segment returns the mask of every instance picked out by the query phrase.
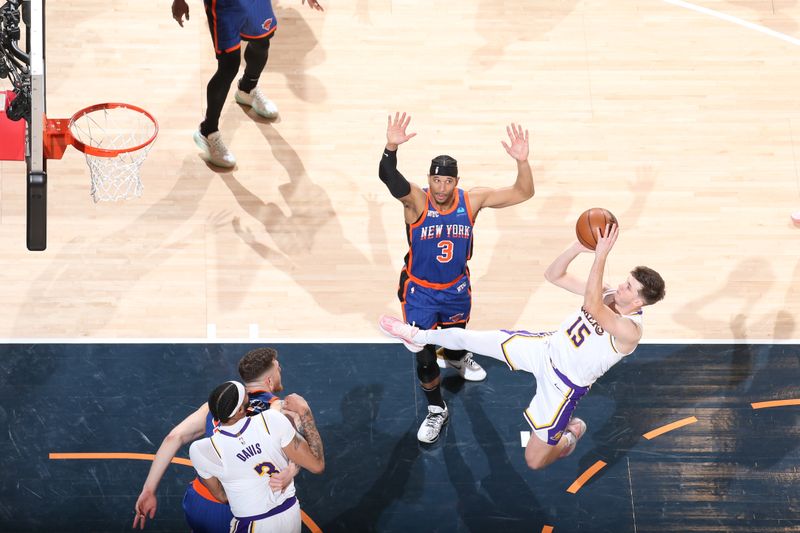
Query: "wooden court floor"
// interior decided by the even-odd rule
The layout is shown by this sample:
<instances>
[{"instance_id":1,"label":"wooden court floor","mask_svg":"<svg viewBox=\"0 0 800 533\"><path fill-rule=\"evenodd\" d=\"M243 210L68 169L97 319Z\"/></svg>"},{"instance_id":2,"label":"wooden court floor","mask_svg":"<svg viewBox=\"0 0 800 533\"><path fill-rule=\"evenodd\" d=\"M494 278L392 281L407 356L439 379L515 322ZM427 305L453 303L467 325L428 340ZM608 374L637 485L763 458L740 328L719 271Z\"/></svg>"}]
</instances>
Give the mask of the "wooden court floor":
<instances>
[{"instance_id":1,"label":"wooden court floor","mask_svg":"<svg viewBox=\"0 0 800 533\"><path fill-rule=\"evenodd\" d=\"M222 114L221 131L239 163L225 173L202 162L190 136L203 116L205 84L216 68L200 1L194 0L184 29L172 20L168 2L49 0L47 10L48 115L61 118L96 102L119 101L142 105L159 119L160 135L142 170L144 197L121 204L92 204L86 164L76 150L50 163L48 251L33 254L25 249L25 167L0 161L0 340L0 419L3 423L0 530L129 531L133 502L149 465L144 461L58 460L49 453L153 453L168 429L192 410L218 380L230 378L243 346L225 341L277 342L288 360L288 390L309 395L332 451L328 476L298 480L307 513L328 531L547 531L800 531L797 494L797 405L754 408L756 402L800 399L798 360L800 301L800 231L788 217L800 207L800 6L788 0L757 1L606 0L504 1L341 0L316 13L295 0L274 2L279 24L261 86L282 110L278 121L263 121L229 100ZM459 160L463 187L510 185L516 167L500 146L508 123L529 127L537 196L519 207L481 212L474 235L472 328L548 329L581 301L544 282L544 268L574 237L573 222L586 207L603 206L615 212L623 232L609 261L606 278L613 285L638 263L658 269L667 280L667 299L645 312L645 346L606 375L580 405L590 429L575 455L536 475L523 467L520 411L533 393L530 380L490 361L486 384L444 382L454 421L438 447L423 450L414 439L423 406L409 356L399 345L381 344L375 322L380 313L399 313L395 287L406 248L401 208L376 177L389 112L409 111L417 137L400 149L400 170L421 184L431 158L445 152ZM192 472L176 464L162 488L160 516L151 531L184 531L179 501ZM667 426L673 429L650 440L644 435ZM117 344L121 339L165 344ZM588 272L588 255L574 266Z\"/></svg>"},{"instance_id":2,"label":"wooden court floor","mask_svg":"<svg viewBox=\"0 0 800 533\"><path fill-rule=\"evenodd\" d=\"M388 112L410 111L417 137L400 149L400 170L421 184L431 157L446 152L460 160L463 187L509 185L516 167L500 146L508 122L519 122L531 130L537 196L524 204L479 215L472 268L474 289L473 328L517 327L547 329L577 302L543 281L544 267L573 237L573 221L586 207L606 206L620 218L623 233L609 262L607 279L614 284L638 263L658 269L667 280L667 300L647 312L646 340L783 340L799 338L794 319L800 310L799 232L788 216L800 207L797 161L799 128L798 7L793 1L682 3L677 0L607 1L429 1L345 0L330 3L323 14L292 0L275 2L279 26L261 85L282 111L277 122L260 121L230 100L223 111L221 132L238 159L237 168L226 173L203 164L190 138L203 113L205 84L215 67L201 4L193 1L190 20L183 29L172 20L168 3L87 0L47 2L48 114L59 118L98 101L124 101L144 106L159 119L161 133L141 172L146 191L139 201L94 205L88 195L88 171L80 153L70 150L62 161L50 161L49 246L44 254L25 251L24 169L19 163L0 163L0 281L4 288L0 338L244 338L375 339L375 316L399 310L394 291L406 245L400 207L376 177Z\"/></svg>"}]
</instances>

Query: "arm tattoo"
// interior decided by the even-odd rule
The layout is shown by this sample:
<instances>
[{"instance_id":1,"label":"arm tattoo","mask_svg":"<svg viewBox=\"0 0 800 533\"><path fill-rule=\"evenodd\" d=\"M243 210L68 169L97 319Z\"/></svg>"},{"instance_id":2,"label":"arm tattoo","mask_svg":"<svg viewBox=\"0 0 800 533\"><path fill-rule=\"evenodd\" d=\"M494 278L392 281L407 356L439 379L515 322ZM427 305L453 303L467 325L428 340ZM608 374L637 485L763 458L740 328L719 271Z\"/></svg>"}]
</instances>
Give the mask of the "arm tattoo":
<instances>
[{"instance_id":1,"label":"arm tattoo","mask_svg":"<svg viewBox=\"0 0 800 533\"><path fill-rule=\"evenodd\" d=\"M318 459L322 459L323 455L323 448L321 438L315 425L314 419L310 411L309 411L301 416L301 431L305 439L308 443L312 454Z\"/></svg>"}]
</instances>

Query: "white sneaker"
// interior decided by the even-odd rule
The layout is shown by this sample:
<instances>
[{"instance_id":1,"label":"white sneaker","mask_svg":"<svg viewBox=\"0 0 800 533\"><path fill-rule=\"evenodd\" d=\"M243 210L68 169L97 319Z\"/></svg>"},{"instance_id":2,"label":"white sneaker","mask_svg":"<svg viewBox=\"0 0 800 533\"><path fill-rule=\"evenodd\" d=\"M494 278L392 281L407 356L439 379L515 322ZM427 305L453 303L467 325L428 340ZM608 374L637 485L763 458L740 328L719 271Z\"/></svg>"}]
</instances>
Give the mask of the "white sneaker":
<instances>
[{"instance_id":1,"label":"white sneaker","mask_svg":"<svg viewBox=\"0 0 800 533\"><path fill-rule=\"evenodd\" d=\"M463 379L475 382L484 380L487 376L486 372L478 363L474 361L472 352L467 352L463 358L459 360L451 360L445 357L443 348L437 349L437 364L441 369L452 368L456 370Z\"/></svg>"},{"instance_id":2,"label":"white sneaker","mask_svg":"<svg viewBox=\"0 0 800 533\"><path fill-rule=\"evenodd\" d=\"M274 119L278 117L278 107L262 93L257 86L249 94L237 88L235 95L235 101L240 104L252 107L257 114L268 119Z\"/></svg>"},{"instance_id":3,"label":"white sneaker","mask_svg":"<svg viewBox=\"0 0 800 533\"><path fill-rule=\"evenodd\" d=\"M232 168L237 164L234 156L227 148L223 142L219 131L212 133L207 137L202 135L199 131L195 131L193 135L194 141L199 148L204 151L206 160L211 163L217 166L227 168Z\"/></svg>"},{"instance_id":4,"label":"white sneaker","mask_svg":"<svg viewBox=\"0 0 800 533\"><path fill-rule=\"evenodd\" d=\"M419 328L408 324L397 318L386 315L382 315L379 320L379 327L383 333L388 336L400 339L407 349L415 353L424 349L424 345L416 344L413 340L414 335L419 332Z\"/></svg>"},{"instance_id":5,"label":"white sneaker","mask_svg":"<svg viewBox=\"0 0 800 533\"><path fill-rule=\"evenodd\" d=\"M418 440L423 443L429 444L435 442L439 437L442 427L449 419L449 413L447 407L443 408L433 405L428 405L428 414L420 427L417 436Z\"/></svg>"}]
</instances>

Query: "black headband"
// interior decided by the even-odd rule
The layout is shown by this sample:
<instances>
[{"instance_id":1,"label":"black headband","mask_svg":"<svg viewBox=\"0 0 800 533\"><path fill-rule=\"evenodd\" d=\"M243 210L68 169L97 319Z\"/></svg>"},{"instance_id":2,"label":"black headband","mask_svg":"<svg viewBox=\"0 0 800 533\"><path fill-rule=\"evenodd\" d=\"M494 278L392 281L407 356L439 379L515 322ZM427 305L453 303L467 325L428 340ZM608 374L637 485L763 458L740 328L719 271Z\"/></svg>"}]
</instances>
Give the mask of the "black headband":
<instances>
[{"instance_id":1,"label":"black headband","mask_svg":"<svg viewBox=\"0 0 800 533\"><path fill-rule=\"evenodd\" d=\"M429 173L431 175L458 177L458 168L455 160L446 161L442 161L437 158L431 162Z\"/></svg>"}]
</instances>

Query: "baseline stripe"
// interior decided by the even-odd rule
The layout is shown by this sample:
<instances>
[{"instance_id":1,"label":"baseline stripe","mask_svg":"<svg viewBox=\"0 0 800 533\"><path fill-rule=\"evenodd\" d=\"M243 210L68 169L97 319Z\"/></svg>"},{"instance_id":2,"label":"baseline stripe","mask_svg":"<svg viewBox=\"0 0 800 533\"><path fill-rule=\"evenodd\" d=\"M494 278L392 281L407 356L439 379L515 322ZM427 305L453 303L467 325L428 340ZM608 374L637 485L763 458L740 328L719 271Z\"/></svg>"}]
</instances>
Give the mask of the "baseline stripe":
<instances>
[{"instance_id":1,"label":"baseline stripe","mask_svg":"<svg viewBox=\"0 0 800 533\"><path fill-rule=\"evenodd\" d=\"M322 531L316 523L301 509L301 519L304 525L313 533L323 533Z\"/></svg>"},{"instance_id":2,"label":"baseline stripe","mask_svg":"<svg viewBox=\"0 0 800 533\"><path fill-rule=\"evenodd\" d=\"M751 403L752 409L758 409L775 407L784 406L796 405L800 405L800 399L788 399L786 400L779 400L767 401Z\"/></svg>"},{"instance_id":3,"label":"baseline stripe","mask_svg":"<svg viewBox=\"0 0 800 533\"><path fill-rule=\"evenodd\" d=\"M154 461L155 454L127 453L49 453L49 459L54 460L79 459L87 460L96 459L115 459L138 460L145 460ZM312 533L323 533L317 524L301 509L301 520ZM172 458L171 463L188 466L192 466L191 460L183 458Z\"/></svg>"},{"instance_id":4,"label":"baseline stripe","mask_svg":"<svg viewBox=\"0 0 800 533\"><path fill-rule=\"evenodd\" d=\"M566 490L570 493L574 494L578 492L583 485L587 482L599 471L606 466L606 462L598 460L595 464L590 467L573 482Z\"/></svg>"},{"instance_id":5,"label":"baseline stripe","mask_svg":"<svg viewBox=\"0 0 800 533\"><path fill-rule=\"evenodd\" d=\"M660 427L653 430L644 434L643 433L643 437L649 440L668 432L690 424L696 423L698 421L696 417L692 416Z\"/></svg>"},{"instance_id":6,"label":"baseline stripe","mask_svg":"<svg viewBox=\"0 0 800 533\"><path fill-rule=\"evenodd\" d=\"M154 454L131 453L49 453L49 459L53 460L76 459L83 460L112 459L135 460L143 460L152 461L156 458ZM169 462L187 466L193 466L189 459L175 457Z\"/></svg>"}]
</instances>

